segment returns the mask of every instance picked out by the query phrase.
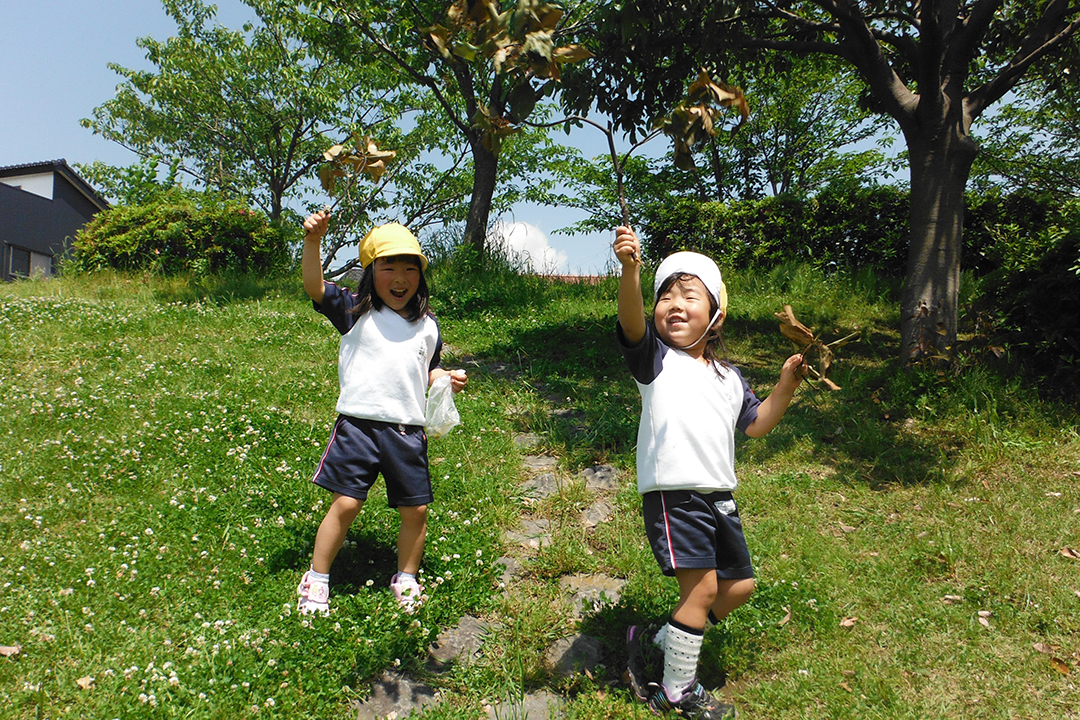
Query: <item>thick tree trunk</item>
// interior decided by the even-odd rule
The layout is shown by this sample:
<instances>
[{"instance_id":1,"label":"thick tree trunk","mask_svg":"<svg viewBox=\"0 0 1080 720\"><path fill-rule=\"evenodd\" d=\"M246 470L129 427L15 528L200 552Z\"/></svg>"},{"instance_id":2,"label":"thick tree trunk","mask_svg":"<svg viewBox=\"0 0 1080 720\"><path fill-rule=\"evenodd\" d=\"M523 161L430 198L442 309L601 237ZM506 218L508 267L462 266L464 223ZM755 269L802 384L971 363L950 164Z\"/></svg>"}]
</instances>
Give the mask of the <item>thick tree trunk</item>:
<instances>
[{"instance_id":1,"label":"thick tree trunk","mask_svg":"<svg viewBox=\"0 0 1080 720\"><path fill-rule=\"evenodd\" d=\"M474 165L474 178L472 194L462 243L470 245L480 254L485 250L489 218L496 182L498 157L484 146L480 137L470 140Z\"/></svg>"},{"instance_id":2,"label":"thick tree trunk","mask_svg":"<svg viewBox=\"0 0 1080 720\"><path fill-rule=\"evenodd\" d=\"M955 344L957 334L958 300L966 183L977 149L975 142L954 127L929 138L907 136L911 174L911 232L905 282L901 300L901 363L908 364L938 352L944 353Z\"/></svg>"}]
</instances>

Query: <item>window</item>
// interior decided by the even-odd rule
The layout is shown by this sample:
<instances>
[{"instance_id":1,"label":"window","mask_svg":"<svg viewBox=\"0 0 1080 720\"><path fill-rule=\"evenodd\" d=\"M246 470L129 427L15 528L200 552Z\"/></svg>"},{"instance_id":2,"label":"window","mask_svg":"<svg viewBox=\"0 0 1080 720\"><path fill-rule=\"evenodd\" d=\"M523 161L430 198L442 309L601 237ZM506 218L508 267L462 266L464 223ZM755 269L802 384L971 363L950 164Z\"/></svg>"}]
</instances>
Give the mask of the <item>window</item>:
<instances>
[{"instance_id":1,"label":"window","mask_svg":"<svg viewBox=\"0 0 1080 720\"><path fill-rule=\"evenodd\" d=\"M8 274L15 277L47 277L53 274L53 258L48 255L34 252L14 246L10 246Z\"/></svg>"},{"instance_id":2,"label":"window","mask_svg":"<svg viewBox=\"0 0 1080 720\"><path fill-rule=\"evenodd\" d=\"M10 246L10 258L9 273L14 276L29 277L31 268L31 252L21 248Z\"/></svg>"}]
</instances>

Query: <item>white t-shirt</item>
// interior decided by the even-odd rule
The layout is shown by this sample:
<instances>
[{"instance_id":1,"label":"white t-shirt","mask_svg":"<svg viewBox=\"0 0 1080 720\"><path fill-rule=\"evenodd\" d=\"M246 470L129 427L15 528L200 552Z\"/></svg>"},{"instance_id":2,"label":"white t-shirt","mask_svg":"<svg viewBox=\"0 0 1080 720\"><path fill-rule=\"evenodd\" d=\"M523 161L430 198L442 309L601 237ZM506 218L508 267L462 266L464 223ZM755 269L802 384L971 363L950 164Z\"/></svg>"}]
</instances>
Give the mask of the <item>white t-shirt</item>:
<instances>
[{"instance_id":1,"label":"white t-shirt","mask_svg":"<svg viewBox=\"0 0 1080 720\"><path fill-rule=\"evenodd\" d=\"M638 345L628 345L621 326L617 325L617 337L642 397L642 410L637 439L637 467L638 491L642 494L657 490L733 491L737 485L734 463L734 430L743 430L756 419L759 401L735 367L720 366L720 377L714 368L662 342L651 323L647 323L646 335Z\"/></svg>"},{"instance_id":2,"label":"white t-shirt","mask_svg":"<svg viewBox=\"0 0 1080 720\"><path fill-rule=\"evenodd\" d=\"M330 282L324 282L324 296L322 304L315 304L315 309L326 316L342 334L339 349L339 396L336 409L340 413L351 417L409 425L424 425L429 372L439 366L442 344L438 325L433 315L429 314L414 322L410 322L388 307L377 310L371 309L359 317L349 311L356 303L356 295Z\"/></svg>"}]
</instances>

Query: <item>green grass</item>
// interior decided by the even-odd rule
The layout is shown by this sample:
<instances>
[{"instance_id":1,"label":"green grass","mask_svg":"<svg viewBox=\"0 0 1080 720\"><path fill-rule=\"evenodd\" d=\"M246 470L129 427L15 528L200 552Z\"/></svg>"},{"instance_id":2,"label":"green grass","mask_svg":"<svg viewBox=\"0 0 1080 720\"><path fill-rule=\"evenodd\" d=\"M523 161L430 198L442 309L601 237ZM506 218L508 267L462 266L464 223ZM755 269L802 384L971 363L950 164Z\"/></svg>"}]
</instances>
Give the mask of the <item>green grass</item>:
<instances>
[{"instance_id":1,"label":"green grass","mask_svg":"<svg viewBox=\"0 0 1080 720\"><path fill-rule=\"evenodd\" d=\"M430 445L435 493L423 570L432 599L415 617L399 614L387 585L395 567L396 517L376 490L334 566L332 617L304 621L293 612L296 583L307 562L328 497L307 481L327 440L336 394L336 332L310 307L297 278L201 280L104 275L16 283L0 287L0 643L23 646L18 656L0 659L0 696L6 717L326 717L347 715L370 681L389 668L406 669L446 692L430 718L478 717L484 705L544 686L565 695L567 718L645 718L620 684L625 624L662 618L675 603L675 583L660 576L642 535L632 470L639 400L613 340L615 279L594 287L556 284L493 267L477 275L447 261L433 266L430 278L450 365L470 370L469 390L457 398L464 425ZM736 700L743 718L1080 718L1080 564L1059 551L1080 546L1080 421L1075 410L1043 402L1014 375L971 364L960 374L896 371L896 288L869 275L828 277L789 266L766 275L726 271L732 311L724 330L733 359L764 397L789 349L772 314L790 302L799 318L829 340L859 329L862 341L840 350L837 394L801 389L782 425L764 440L739 440L740 503L759 579L754 598L708 636L700 674ZM575 518L593 500L579 483L533 508L558 528L553 545L524 558L526 581L504 598L498 585L501 533L519 518L520 456L511 438L524 431L539 433L567 477L595 463L611 463L623 473L612 522L586 533ZM572 681L556 680L539 661L547 645L576 627L557 597L560 576L601 571L627 580L621 601L585 618L579 629L605 642L606 666ZM422 670L427 643L467 612L498 622L480 660L433 677ZM1043 642L1060 664L1033 648Z\"/></svg>"}]
</instances>

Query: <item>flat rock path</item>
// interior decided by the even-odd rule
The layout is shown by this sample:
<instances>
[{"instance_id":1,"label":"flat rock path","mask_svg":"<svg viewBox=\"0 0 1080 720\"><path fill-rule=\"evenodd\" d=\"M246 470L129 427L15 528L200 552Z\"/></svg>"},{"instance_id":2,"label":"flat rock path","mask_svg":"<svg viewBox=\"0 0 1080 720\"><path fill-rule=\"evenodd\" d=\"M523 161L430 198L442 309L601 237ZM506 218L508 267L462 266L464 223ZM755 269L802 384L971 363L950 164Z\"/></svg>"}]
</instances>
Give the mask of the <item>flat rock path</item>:
<instances>
[{"instance_id":1,"label":"flat rock path","mask_svg":"<svg viewBox=\"0 0 1080 720\"><path fill-rule=\"evenodd\" d=\"M595 501L580 513L580 522L588 531L610 520L614 511L611 501L620 486L620 479L613 467L602 465L586 468L573 477L567 477L558 471L558 458L547 454L529 454L543 445L543 438L531 433L520 433L513 438L514 444L524 452L518 487L523 509L519 525L506 531L502 537L508 553L496 561L503 569L500 581L506 592L514 592L515 586L526 581L522 561L553 542L550 520L532 515L530 511L538 503L582 482ZM387 672L375 682L371 695L356 704L358 720L399 720L443 701L442 693L422 681L402 674ZM445 672L455 664L471 662L479 658L486 634L499 625L498 621L465 616L455 626L445 629L428 648L426 669L433 673ZM560 597L570 618L579 621L597 610L605 603L618 603L624 580L600 574L588 575L563 576L559 581ZM581 672L589 673L603 661L603 646L598 638L576 633L558 639L547 648L543 660L554 677L565 679ZM564 717L565 698L549 689L541 688L513 698L505 698L484 708L486 715L475 720L515 717L520 720L553 720Z\"/></svg>"}]
</instances>

